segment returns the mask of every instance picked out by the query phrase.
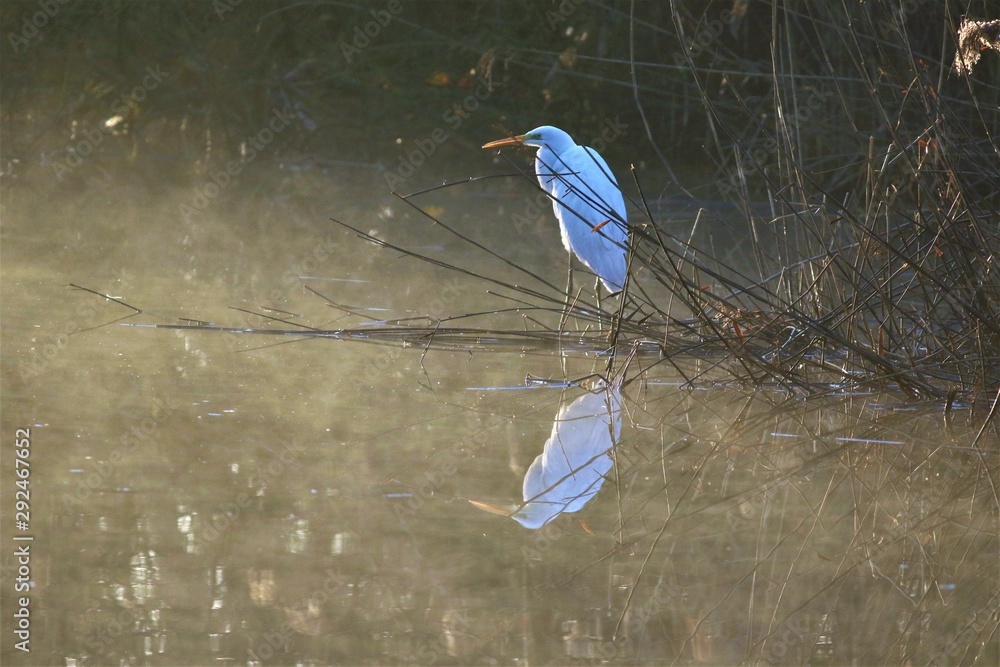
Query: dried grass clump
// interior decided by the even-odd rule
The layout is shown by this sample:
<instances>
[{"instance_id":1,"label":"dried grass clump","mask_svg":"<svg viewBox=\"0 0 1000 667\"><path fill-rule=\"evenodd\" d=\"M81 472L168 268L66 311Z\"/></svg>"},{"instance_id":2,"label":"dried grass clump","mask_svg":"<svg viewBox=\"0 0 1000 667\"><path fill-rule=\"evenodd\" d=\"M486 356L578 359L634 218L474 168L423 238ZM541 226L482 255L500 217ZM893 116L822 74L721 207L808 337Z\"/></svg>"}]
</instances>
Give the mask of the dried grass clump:
<instances>
[{"instance_id":1,"label":"dried grass clump","mask_svg":"<svg viewBox=\"0 0 1000 667\"><path fill-rule=\"evenodd\" d=\"M956 73L968 75L980 59L983 52L989 50L1000 50L1000 20L984 21L969 19L964 19L958 30L958 47L955 58L954 66Z\"/></svg>"}]
</instances>

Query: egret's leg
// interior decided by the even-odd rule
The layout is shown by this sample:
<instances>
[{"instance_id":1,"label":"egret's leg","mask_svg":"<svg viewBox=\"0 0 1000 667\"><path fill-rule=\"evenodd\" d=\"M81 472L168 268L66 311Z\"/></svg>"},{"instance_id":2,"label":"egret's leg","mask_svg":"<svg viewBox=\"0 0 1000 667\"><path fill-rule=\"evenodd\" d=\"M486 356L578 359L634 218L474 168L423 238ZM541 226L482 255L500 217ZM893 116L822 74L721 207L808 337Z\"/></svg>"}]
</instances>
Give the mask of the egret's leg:
<instances>
[{"instance_id":1,"label":"egret's leg","mask_svg":"<svg viewBox=\"0 0 1000 667\"><path fill-rule=\"evenodd\" d=\"M598 311L599 321L603 327L603 321L602 312L603 314L601 299L601 281L599 277L595 279L595 290L596 300Z\"/></svg>"},{"instance_id":2,"label":"egret's leg","mask_svg":"<svg viewBox=\"0 0 1000 667\"><path fill-rule=\"evenodd\" d=\"M572 275L572 253L569 253L567 257L567 287L566 291L568 299L572 297L573 284Z\"/></svg>"},{"instance_id":3,"label":"egret's leg","mask_svg":"<svg viewBox=\"0 0 1000 667\"><path fill-rule=\"evenodd\" d=\"M572 293L573 286L572 283L572 253L568 253L567 269L568 268L567 274L566 299L559 326L559 332L562 332L568 319L570 306L573 298Z\"/></svg>"}]
</instances>

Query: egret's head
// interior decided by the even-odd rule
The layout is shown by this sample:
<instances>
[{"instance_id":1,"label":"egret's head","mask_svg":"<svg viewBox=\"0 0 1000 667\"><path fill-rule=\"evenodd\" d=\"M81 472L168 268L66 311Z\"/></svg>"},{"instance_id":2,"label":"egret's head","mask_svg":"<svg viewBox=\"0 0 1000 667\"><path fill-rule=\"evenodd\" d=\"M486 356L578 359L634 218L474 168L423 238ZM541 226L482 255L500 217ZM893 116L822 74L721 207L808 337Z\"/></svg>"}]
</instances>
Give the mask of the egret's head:
<instances>
[{"instance_id":1,"label":"egret's head","mask_svg":"<svg viewBox=\"0 0 1000 667\"><path fill-rule=\"evenodd\" d=\"M483 149L498 148L507 146L522 145L537 147L546 147L555 152L559 153L575 144L569 134L558 128L551 126L541 126L524 134L490 142L482 146Z\"/></svg>"}]
</instances>

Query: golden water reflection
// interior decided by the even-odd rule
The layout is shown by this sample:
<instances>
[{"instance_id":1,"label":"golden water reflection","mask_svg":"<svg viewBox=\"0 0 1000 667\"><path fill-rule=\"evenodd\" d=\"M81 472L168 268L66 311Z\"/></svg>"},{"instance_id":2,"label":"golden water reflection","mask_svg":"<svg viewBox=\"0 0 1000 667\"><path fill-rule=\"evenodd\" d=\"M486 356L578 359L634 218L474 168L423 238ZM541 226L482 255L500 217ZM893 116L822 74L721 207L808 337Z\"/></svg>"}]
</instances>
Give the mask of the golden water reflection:
<instances>
[{"instance_id":1,"label":"golden water reflection","mask_svg":"<svg viewBox=\"0 0 1000 667\"><path fill-rule=\"evenodd\" d=\"M37 664L311 664L766 663L996 663L998 594L997 436L990 428L974 447L983 416L965 408L943 420L940 406L911 406L887 396L851 395L806 400L779 392L706 385L692 387L641 356L621 393L614 444L600 489L585 505L530 530L507 518L478 511L468 500L510 504L563 409L587 394L580 388L513 387L525 377L579 377L604 369L604 358L548 352L437 351L328 340L281 344L259 337L118 327L119 307L65 285L85 283L138 304L152 322L184 317L236 326L263 326L265 321L227 307L258 308L264 300L308 323L333 327L356 322L300 288L303 281L340 302L398 318L437 309L444 316L499 306L484 286L384 252L328 225L316 199L306 201L296 200L295 189L225 205L194 223L176 217L176 200L133 197L122 203L97 187L70 200L23 195L8 202L4 223L4 432L30 425L33 436L33 616ZM362 206L336 187L323 200L329 209L352 207L361 224L402 243L470 264L478 261L390 202ZM447 214L465 222L482 221L482 240L502 248L496 191L471 198L464 191L441 193ZM556 235L548 243L520 243L526 262L551 269L562 255ZM375 183L354 183L363 202L380 202ZM306 275L300 271L319 243L330 250ZM346 180L299 174L327 185ZM10 603L9 569L0 595Z\"/></svg>"},{"instance_id":2,"label":"golden water reflection","mask_svg":"<svg viewBox=\"0 0 1000 667\"><path fill-rule=\"evenodd\" d=\"M86 507L63 501L53 520L63 536L42 589L60 590L48 631L63 627L70 655L104 661L160 655L165 663L245 662L476 664L486 662L737 663L951 662L970 650L986 657L996 613L996 522L986 463L992 453L963 446L972 429L942 430L931 416L868 410L851 399L794 411L760 396L649 387L622 395L625 426L602 490L578 513L559 515L535 531L474 509L462 500L480 493L500 497L520 481L510 464L537 450L545 430L540 407L556 408L565 398L529 390L490 407L511 417L484 431L452 422L429 430L416 423L385 439L305 445L278 468L279 457L221 467L212 487L179 479L168 490L99 491ZM862 437L877 424L895 433L893 443Z\"/></svg>"}]
</instances>

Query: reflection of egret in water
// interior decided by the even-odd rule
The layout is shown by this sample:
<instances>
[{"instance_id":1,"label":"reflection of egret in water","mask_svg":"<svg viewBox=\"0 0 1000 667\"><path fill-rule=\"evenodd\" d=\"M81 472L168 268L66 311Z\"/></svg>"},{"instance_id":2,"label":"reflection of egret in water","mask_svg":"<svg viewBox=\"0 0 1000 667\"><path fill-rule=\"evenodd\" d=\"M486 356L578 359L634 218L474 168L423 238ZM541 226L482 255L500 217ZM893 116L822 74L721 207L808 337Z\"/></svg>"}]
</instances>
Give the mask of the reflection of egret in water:
<instances>
[{"instance_id":1,"label":"reflection of egret in water","mask_svg":"<svg viewBox=\"0 0 1000 667\"><path fill-rule=\"evenodd\" d=\"M621 397L617 386L584 395L560 409L555 419L551 435L545 443L543 451L528 468L523 484L524 505L505 508L476 501L470 501L480 509L509 516L528 528L535 529L540 528L560 514L579 511L597 493L613 463L610 451L620 438L621 426L620 419Z\"/></svg>"}]
</instances>

